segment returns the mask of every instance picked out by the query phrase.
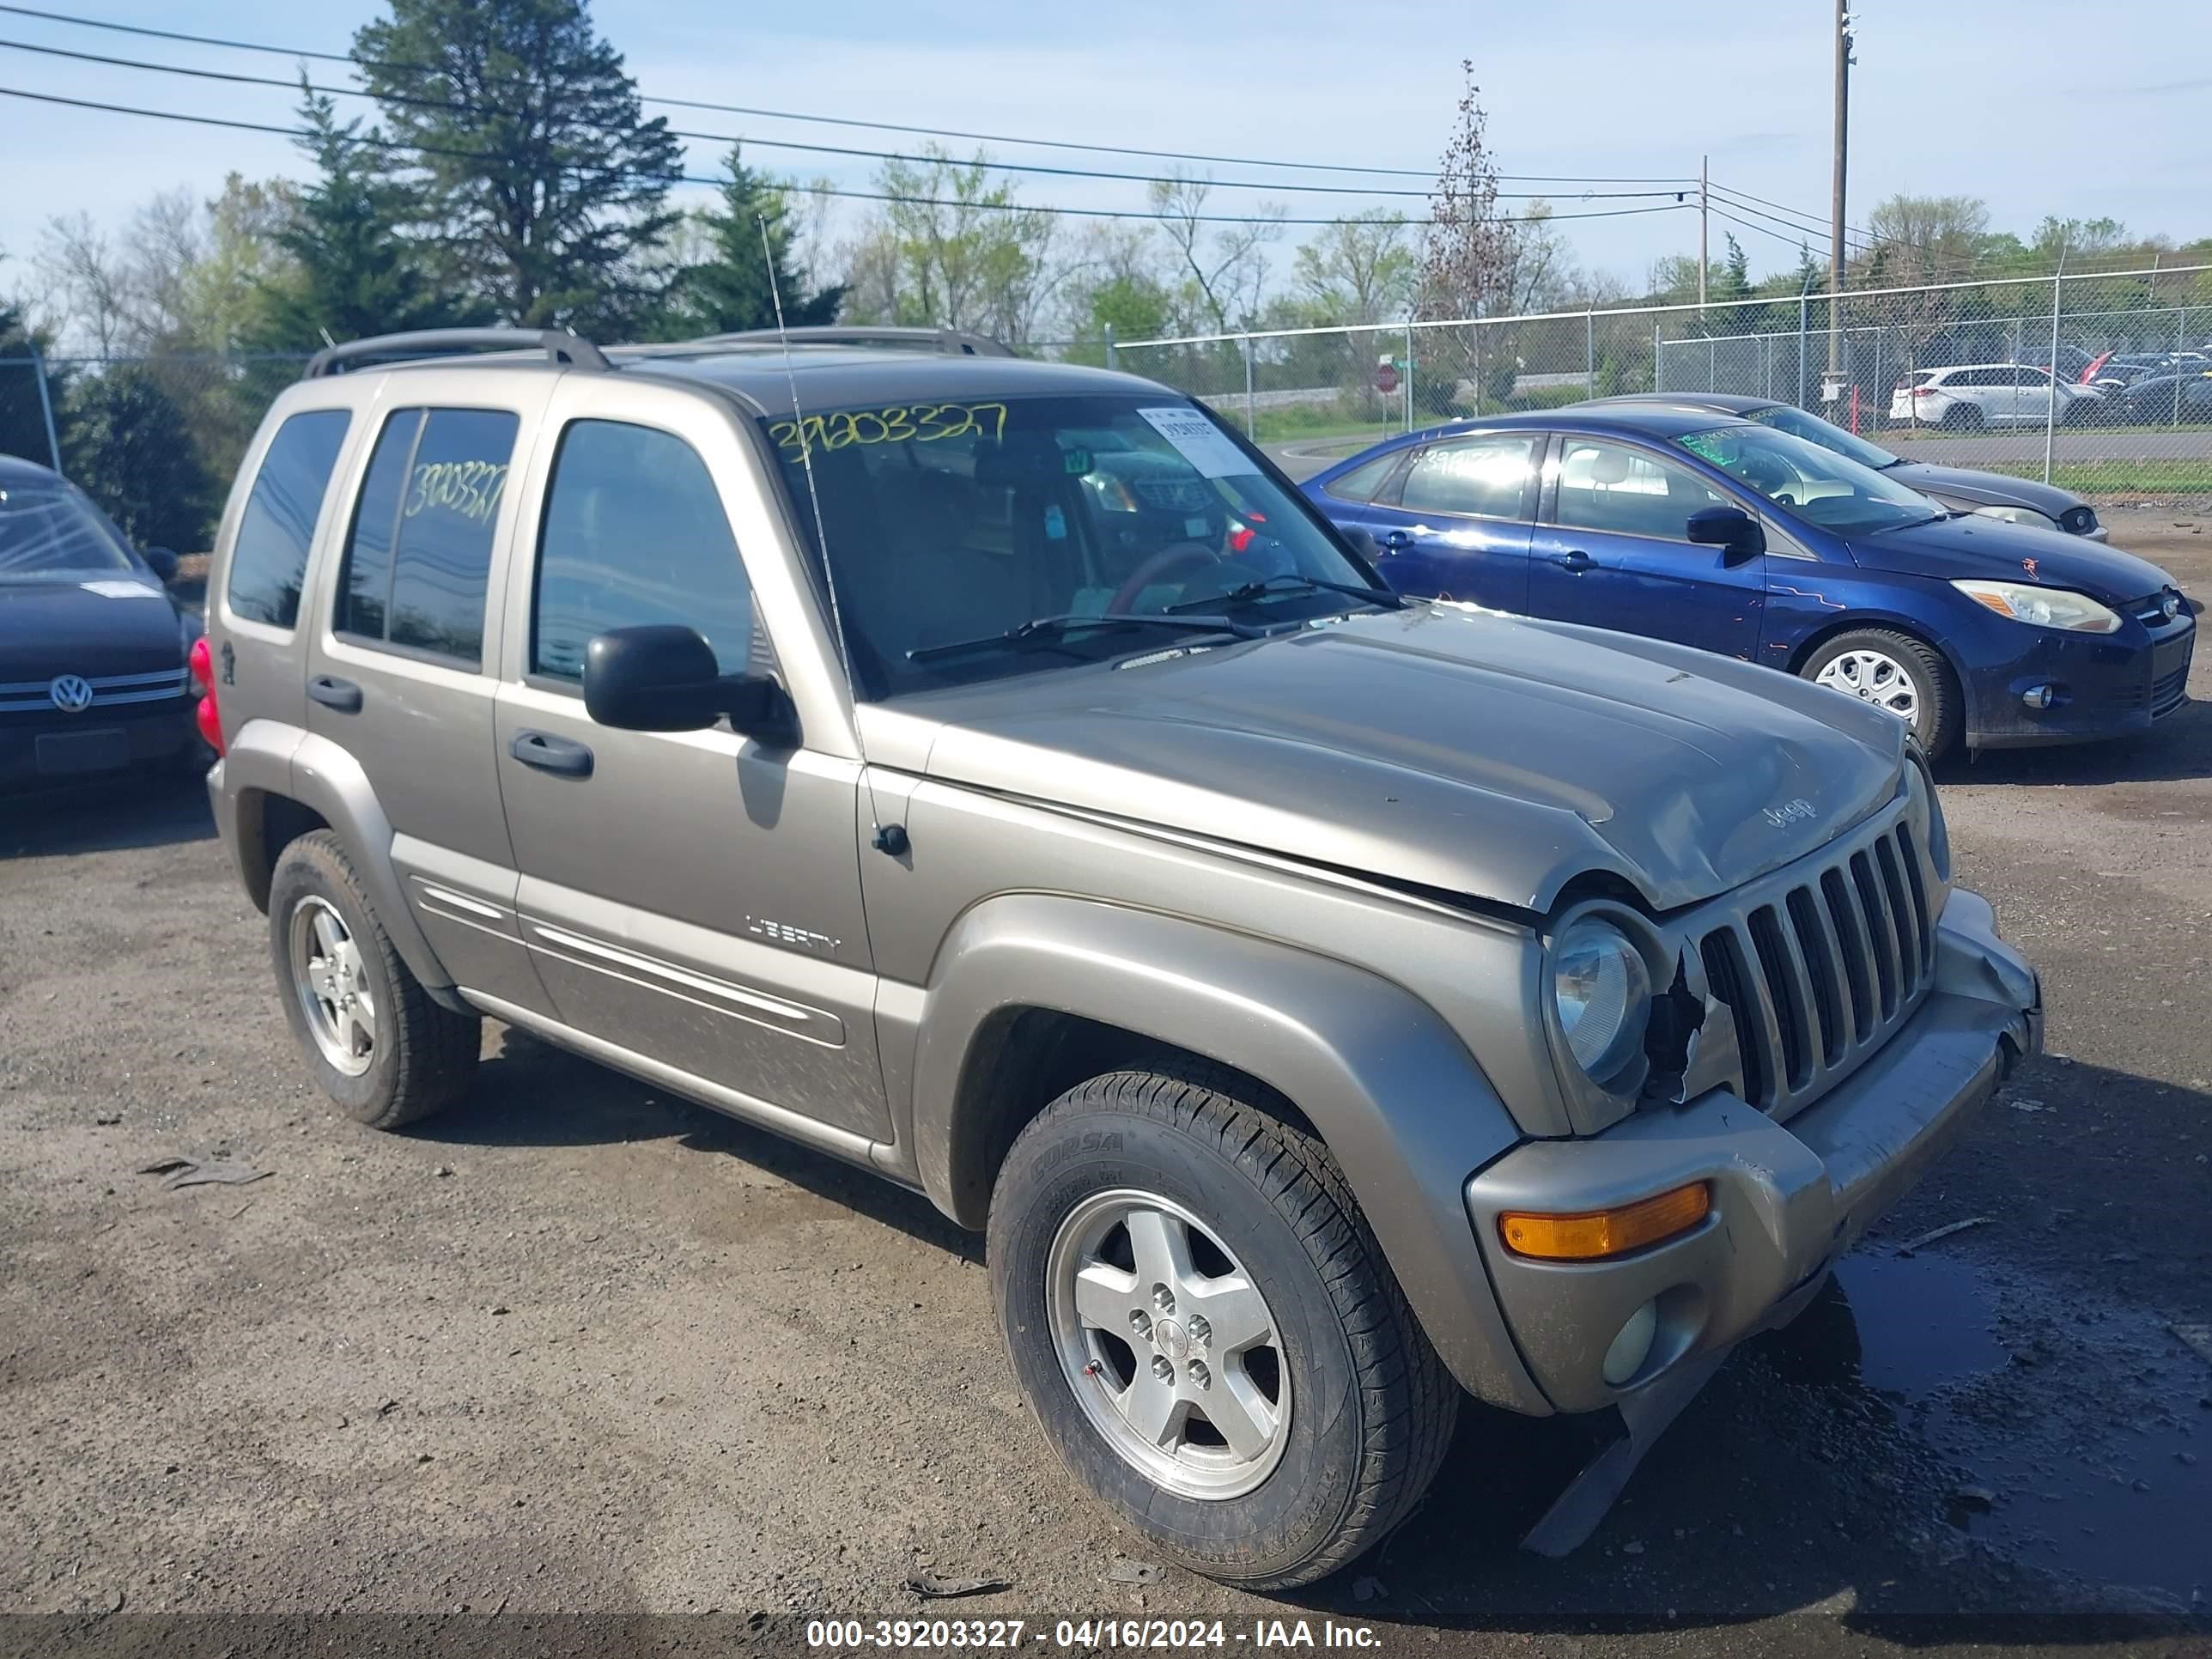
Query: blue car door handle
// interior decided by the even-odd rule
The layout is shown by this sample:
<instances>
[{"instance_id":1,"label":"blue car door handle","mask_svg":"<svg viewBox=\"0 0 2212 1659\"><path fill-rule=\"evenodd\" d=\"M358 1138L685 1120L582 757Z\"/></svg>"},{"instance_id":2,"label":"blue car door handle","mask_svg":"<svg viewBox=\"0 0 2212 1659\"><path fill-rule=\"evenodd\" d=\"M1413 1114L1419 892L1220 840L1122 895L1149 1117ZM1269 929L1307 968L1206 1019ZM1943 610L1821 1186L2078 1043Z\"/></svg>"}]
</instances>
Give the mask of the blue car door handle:
<instances>
[{"instance_id":1,"label":"blue car door handle","mask_svg":"<svg viewBox=\"0 0 2212 1659\"><path fill-rule=\"evenodd\" d=\"M1382 546L1385 551L1393 553L1403 550L1413 544L1413 538L1410 533L1402 529L1393 529L1382 537Z\"/></svg>"},{"instance_id":2,"label":"blue car door handle","mask_svg":"<svg viewBox=\"0 0 2212 1659\"><path fill-rule=\"evenodd\" d=\"M580 742L532 729L517 732L509 746L513 757L524 764L547 772L582 778L592 775L594 759L591 748Z\"/></svg>"},{"instance_id":3,"label":"blue car door handle","mask_svg":"<svg viewBox=\"0 0 2212 1659\"><path fill-rule=\"evenodd\" d=\"M1551 562L1572 573L1580 574L1597 567L1597 562L1582 550L1574 550L1551 556Z\"/></svg>"}]
</instances>

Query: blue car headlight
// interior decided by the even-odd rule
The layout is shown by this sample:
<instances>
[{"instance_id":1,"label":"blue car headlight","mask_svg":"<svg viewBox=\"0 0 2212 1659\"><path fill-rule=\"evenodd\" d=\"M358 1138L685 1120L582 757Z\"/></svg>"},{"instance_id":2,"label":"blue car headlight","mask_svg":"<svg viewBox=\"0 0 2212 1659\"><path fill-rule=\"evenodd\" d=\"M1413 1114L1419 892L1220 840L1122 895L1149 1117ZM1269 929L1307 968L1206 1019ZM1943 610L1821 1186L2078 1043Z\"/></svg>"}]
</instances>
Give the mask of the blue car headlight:
<instances>
[{"instance_id":1,"label":"blue car headlight","mask_svg":"<svg viewBox=\"0 0 2212 1659\"><path fill-rule=\"evenodd\" d=\"M1996 613L2027 624L2094 634L2112 634L2123 625L2119 615L2091 597L2071 590L2008 581L1965 580L1950 583L1955 589Z\"/></svg>"}]
</instances>

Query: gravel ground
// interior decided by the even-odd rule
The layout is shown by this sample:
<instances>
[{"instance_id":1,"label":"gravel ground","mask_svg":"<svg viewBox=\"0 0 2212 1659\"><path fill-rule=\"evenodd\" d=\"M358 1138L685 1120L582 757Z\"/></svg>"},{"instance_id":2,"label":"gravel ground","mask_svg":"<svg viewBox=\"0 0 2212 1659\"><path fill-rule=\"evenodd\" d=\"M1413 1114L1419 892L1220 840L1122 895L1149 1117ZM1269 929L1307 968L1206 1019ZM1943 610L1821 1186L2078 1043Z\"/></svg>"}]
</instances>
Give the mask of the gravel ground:
<instances>
[{"instance_id":1,"label":"gravel ground","mask_svg":"<svg viewBox=\"0 0 2212 1659\"><path fill-rule=\"evenodd\" d=\"M2212 1325L2211 912L2212 714L2195 708L2138 744L1962 764L1946 787L1962 880L1985 891L2046 976L2053 1056L2026 1073L1793 1331L1740 1352L1669 1432L1590 1546L1561 1563L1509 1547L1575 1446L1561 1428L1472 1413L1430 1503L1376 1559L1293 1601L1237 1595L1173 1571L1150 1583L1109 1579L1140 1547L1078 1498L1018 1398L996 1343L980 1249L921 1200L493 1025L471 1097L413 1133L379 1136L332 1116L307 1086L271 990L265 940L190 788L53 800L0 814L0 1616L14 1651L289 1651L342 1629L343 1646L579 1647L583 1629L520 1615L653 1615L665 1622L599 1627L589 1646L695 1644L720 1636L791 1649L812 1616L995 1618L1221 1617L1232 1647L1263 1618L1364 1624L1384 1650L1514 1654L1870 1652L2004 1642L2043 1650L2203 1653L2212 1571L2212 1364L2170 1328ZM2212 593L2212 532L2168 512L2114 513L2115 537ZM222 1154L269 1173L253 1184L167 1188L143 1164ZM1007 1590L929 1604L904 1586L917 1571L1005 1578ZM1978 1224L1902 1256L1915 1235L1969 1218ZM501 1610L507 1620L391 1621ZM2192 689L2212 697L2212 652Z\"/></svg>"}]
</instances>

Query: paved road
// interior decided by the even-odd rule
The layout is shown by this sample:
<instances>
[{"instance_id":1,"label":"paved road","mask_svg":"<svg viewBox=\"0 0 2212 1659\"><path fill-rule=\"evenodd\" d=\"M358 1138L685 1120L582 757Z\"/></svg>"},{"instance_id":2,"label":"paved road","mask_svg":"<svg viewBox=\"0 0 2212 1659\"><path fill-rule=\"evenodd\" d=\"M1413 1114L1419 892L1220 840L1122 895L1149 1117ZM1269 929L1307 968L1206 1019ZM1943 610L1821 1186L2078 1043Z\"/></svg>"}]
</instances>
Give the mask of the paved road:
<instances>
[{"instance_id":1,"label":"paved road","mask_svg":"<svg viewBox=\"0 0 2212 1659\"><path fill-rule=\"evenodd\" d=\"M2212 1367L2168 1328L2212 1325L2212 714L2198 708L2141 745L1985 761L1947 787L1962 879L1990 893L2047 977L2052 1048L1856 1256L1803 1328L1735 1355L1660 1446L1590 1547L1559 1564L1508 1549L1538 1479L1571 1451L1555 1427L1472 1413L1429 1504L1375 1561L1296 1601L1236 1595L1175 1572L1150 1585L1109 1579L1131 1541L1073 1493L1015 1391L996 1342L981 1249L915 1197L497 1028L471 1098L412 1133L380 1136L334 1118L307 1086L270 985L264 922L243 900L193 793L137 793L0 814L0 1612L58 1616L6 1629L10 1651L58 1651L70 1633L274 1657L317 1642L437 1651L452 1626L240 1623L249 1613L725 1613L732 1648L760 1618L765 1652L798 1651L804 1616L1074 1616L1329 1617L1374 1626L1389 1652L1562 1656L1959 1653L1970 1636L2086 1653L2203 1654L2189 1599L2212 1591ZM166 1190L142 1165L224 1152L270 1174L255 1185ZM951 1604L921 1602L903 1584L921 1571L1006 1577L1012 1588ZM2210 532L2160 550L2193 585L2212 587ZM2168 1610L2143 1622L2056 1615L2086 1605ZM1905 1257L1899 1245L1960 1219L1977 1224ZM573 1626L538 1627L538 1650L580 1650ZM675 1624L653 1639L701 1647L702 1626Z\"/></svg>"}]
</instances>

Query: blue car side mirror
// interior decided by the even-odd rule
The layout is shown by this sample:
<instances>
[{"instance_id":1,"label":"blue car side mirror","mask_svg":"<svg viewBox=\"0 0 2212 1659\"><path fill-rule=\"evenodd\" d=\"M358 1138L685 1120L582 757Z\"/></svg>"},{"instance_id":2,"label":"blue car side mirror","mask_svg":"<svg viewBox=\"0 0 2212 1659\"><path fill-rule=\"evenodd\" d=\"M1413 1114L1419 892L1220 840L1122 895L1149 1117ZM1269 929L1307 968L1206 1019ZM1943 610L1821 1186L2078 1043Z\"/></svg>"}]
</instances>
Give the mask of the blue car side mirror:
<instances>
[{"instance_id":1,"label":"blue car side mirror","mask_svg":"<svg viewBox=\"0 0 2212 1659\"><path fill-rule=\"evenodd\" d=\"M1765 552L1765 544L1763 530L1758 520L1739 507L1722 506L1705 507L1689 515L1685 532L1691 543L1720 547L1731 560L1747 559Z\"/></svg>"},{"instance_id":2,"label":"blue car side mirror","mask_svg":"<svg viewBox=\"0 0 2212 1659\"><path fill-rule=\"evenodd\" d=\"M179 568L179 556L172 550L163 547L150 547L142 550L142 556L156 577L165 584L173 580Z\"/></svg>"}]
</instances>

